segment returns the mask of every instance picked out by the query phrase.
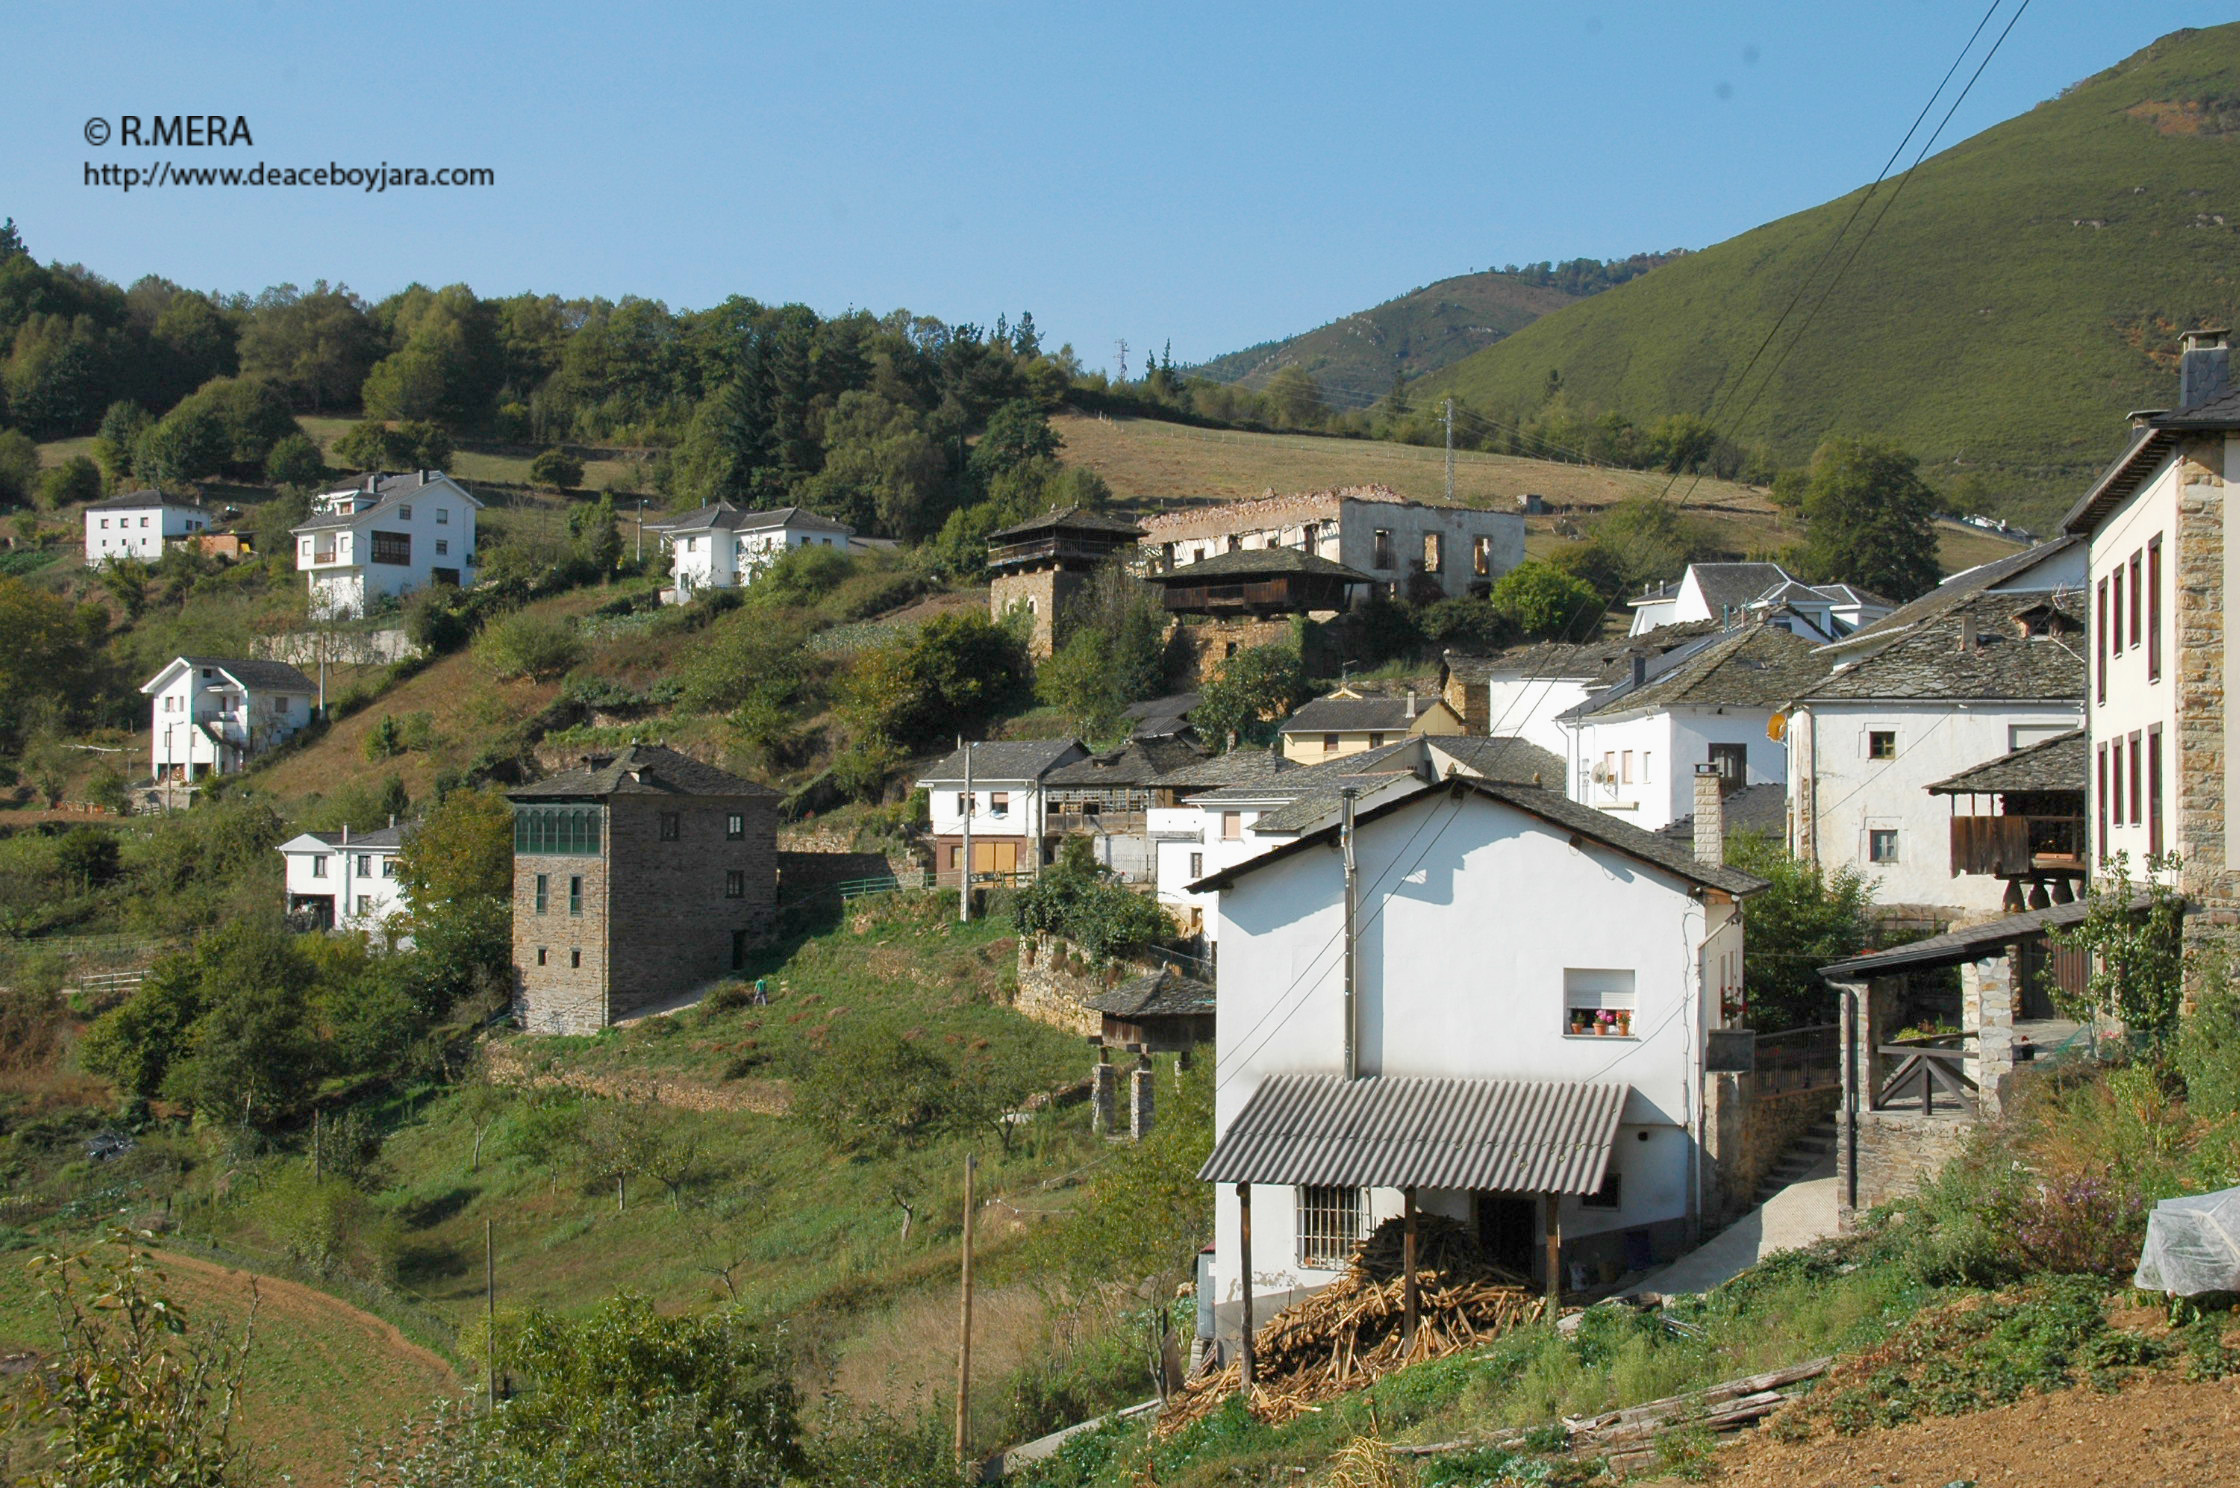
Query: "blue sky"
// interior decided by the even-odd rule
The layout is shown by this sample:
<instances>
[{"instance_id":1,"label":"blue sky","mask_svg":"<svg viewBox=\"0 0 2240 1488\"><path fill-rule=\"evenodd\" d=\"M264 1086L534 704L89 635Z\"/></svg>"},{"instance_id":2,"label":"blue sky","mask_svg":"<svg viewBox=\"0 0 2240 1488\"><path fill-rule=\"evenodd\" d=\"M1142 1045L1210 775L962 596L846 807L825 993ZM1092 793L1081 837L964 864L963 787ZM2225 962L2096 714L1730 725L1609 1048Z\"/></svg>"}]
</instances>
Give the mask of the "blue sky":
<instances>
[{"instance_id":1,"label":"blue sky","mask_svg":"<svg viewBox=\"0 0 2240 1488\"><path fill-rule=\"evenodd\" d=\"M228 292L327 277L375 298L411 282L467 282L481 293L640 294L695 308L731 294L981 321L1030 308L1046 335L1105 365L1119 336L1192 360L1308 328L1435 279L1502 263L1708 244L1870 180L1983 12L1978 0L1358 5L833 4L685 6L268 3L10 7L8 84L0 92L0 215L14 215L33 250L127 282L145 272ZM2024 109L2173 29L2230 20L2229 4L2035 0L1942 141L1948 144ZM495 187L365 194L338 188L135 190L84 185L84 164L490 166ZM81 135L87 118L181 112L247 116L255 146L198 150L92 149Z\"/></svg>"}]
</instances>

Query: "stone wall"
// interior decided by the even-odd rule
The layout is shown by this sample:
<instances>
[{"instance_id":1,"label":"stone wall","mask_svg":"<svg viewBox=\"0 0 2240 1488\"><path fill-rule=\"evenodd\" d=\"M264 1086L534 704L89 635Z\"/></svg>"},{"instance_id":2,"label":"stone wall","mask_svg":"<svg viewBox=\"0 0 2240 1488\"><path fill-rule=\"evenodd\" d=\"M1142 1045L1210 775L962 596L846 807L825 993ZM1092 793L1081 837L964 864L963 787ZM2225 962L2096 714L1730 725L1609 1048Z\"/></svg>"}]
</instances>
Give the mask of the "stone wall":
<instances>
[{"instance_id":1,"label":"stone wall","mask_svg":"<svg viewBox=\"0 0 2240 1488\"><path fill-rule=\"evenodd\" d=\"M1910 1193L1960 1150L1978 1123L1971 1115L1927 1116L1916 1113L1863 1110L1857 1113L1857 1198L1843 1191L1843 1176L1848 1170L1849 1132L1839 1131L1839 1213L1847 1229L1855 1214Z\"/></svg>"},{"instance_id":2,"label":"stone wall","mask_svg":"<svg viewBox=\"0 0 2240 1488\"><path fill-rule=\"evenodd\" d=\"M2227 658L2224 619L2228 567L2224 518L2226 438L2219 433L2186 441L2178 451L2178 535L2175 586L2175 670L2179 690L2175 752L2175 832L2170 845L2182 858L2181 886L2194 907L2185 921L2189 949L2229 936L2240 917L2240 887L2228 861L2225 798L2227 783Z\"/></svg>"},{"instance_id":3,"label":"stone wall","mask_svg":"<svg viewBox=\"0 0 2240 1488\"><path fill-rule=\"evenodd\" d=\"M1037 660L1047 659L1066 637L1059 633L1063 608L1088 580L1086 573L1043 567L1032 571L999 573L990 581L989 602L991 619L1000 622L1010 609L1024 605L1032 610L1033 622L1028 641L1029 654Z\"/></svg>"},{"instance_id":4,"label":"stone wall","mask_svg":"<svg viewBox=\"0 0 2240 1488\"><path fill-rule=\"evenodd\" d=\"M583 1034L595 1031L607 1022L606 994L608 865L604 856L517 855L513 899L513 960L516 982L515 1013L524 1028L535 1033ZM582 878L581 914L570 914L570 882ZM545 911L537 913L535 885L540 874L546 879Z\"/></svg>"},{"instance_id":5,"label":"stone wall","mask_svg":"<svg viewBox=\"0 0 2240 1488\"><path fill-rule=\"evenodd\" d=\"M751 945L769 934L777 893L776 800L770 797L661 797L618 795L609 801L609 850L611 859L609 1013L613 1018L715 981L733 969L733 936L743 931ZM660 841L659 817L666 812L678 813L679 839ZM735 811L745 817L743 838L734 842L726 837L726 817ZM743 873L745 894L735 899L727 894L727 873Z\"/></svg>"},{"instance_id":6,"label":"stone wall","mask_svg":"<svg viewBox=\"0 0 2240 1488\"><path fill-rule=\"evenodd\" d=\"M1083 1006L1083 999L1106 992L1128 978L1157 968L1153 965L1137 966L1118 961L1094 962L1062 937L1041 933L1020 937L1018 955L1018 992L1014 1007L1024 1015L1067 1032L1088 1036L1102 1033L1103 1015Z\"/></svg>"},{"instance_id":7,"label":"stone wall","mask_svg":"<svg viewBox=\"0 0 2240 1488\"><path fill-rule=\"evenodd\" d=\"M1841 1100L1840 1087L1766 1093L1759 1090L1757 1075L1716 1072L1706 1077L1704 1107L1708 1186L1712 1204L1720 1217L1737 1215L1755 1206L1760 1183L1799 1138L1837 1109Z\"/></svg>"},{"instance_id":8,"label":"stone wall","mask_svg":"<svg viewBox=\"0 0 2240 1488\"><path fill-rule=\"evenodd\" d=\"M777 852L778 901L789 906L801 903L841 883L879 877L893 871L885 854L847 851L787 851L782 849Z\"/></svg>"},{"instance_id":9,"label":"stone wall","mask_svg":"<svg viewBox=\"0 0 2240 1488\"><path fill-rule=\"evenodd\" d=\"M284 662L306 669L316 669L322 653L329 664L384 665L420 656L425 649L412 641L404 630L395 628L376 630L340 630L329 632L294 632L250 638L250 654L258 658Z\"/></svg>"}]
</instances>

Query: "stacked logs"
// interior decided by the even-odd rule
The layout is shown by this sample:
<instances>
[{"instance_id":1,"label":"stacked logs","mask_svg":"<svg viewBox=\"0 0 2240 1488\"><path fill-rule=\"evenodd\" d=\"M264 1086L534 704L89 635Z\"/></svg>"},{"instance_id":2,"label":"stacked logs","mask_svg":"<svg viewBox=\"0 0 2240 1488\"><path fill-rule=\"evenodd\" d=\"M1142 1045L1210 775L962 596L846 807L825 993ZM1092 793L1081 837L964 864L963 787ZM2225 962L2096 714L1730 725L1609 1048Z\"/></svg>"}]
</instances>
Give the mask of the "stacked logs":
<instances>
[{"instance_id":1,"label":"stacked logs","mask_svg":"<svg viewBox=\"0 0 2240 1488\"><path fill-rule=\"evenodd\" d=\"M1464 1225L1439 1216L1419 1216L1417 1249L1418 1325L1412 1339L1405 1337L1404 1228L1400 1219L1388 1219L1357 1247L1346 1274L1339 1281L1271 1318L1255 1335L1256 1381L1249 1408L1256 1417L1276 1424L1291 1420L1328 1398L1364 1387L1394 1370L1489 1341L1518 1324L1541 1316L1543 1304L1525 1279L1491 1262ZM1222 1369L1204 1371L1185 1384L1161 1417L1160 1432L1170 1432L1206 1415L1237 1390L1240 1370L1234 1363Z\"/></svg>"}]
</instances>

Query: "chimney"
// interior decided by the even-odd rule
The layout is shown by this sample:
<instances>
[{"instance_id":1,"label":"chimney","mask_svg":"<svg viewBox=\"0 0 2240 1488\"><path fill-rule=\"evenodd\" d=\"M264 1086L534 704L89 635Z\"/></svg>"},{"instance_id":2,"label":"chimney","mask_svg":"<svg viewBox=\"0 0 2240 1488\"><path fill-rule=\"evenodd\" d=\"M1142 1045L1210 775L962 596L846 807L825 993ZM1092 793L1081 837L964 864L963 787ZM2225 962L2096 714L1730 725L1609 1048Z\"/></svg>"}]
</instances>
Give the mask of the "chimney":
<instances>
[{"instance_id":1,"label":"chimney","mask_svg":"<svg viewBox=\"0 0 2240 1488\"><path fill-rule=\"evenodd\" d=\"M1646 678L1647 656L1636 652L1630 659L1630 678L1632 686L1639 687L1645 683Z\"/></svg>"},{"instance_id":2,"label":"chimney","mask_svg":"<svg viewBox=\"0 0 2240 1488\"><path fill-rule=\"evenodd\" d=\"M2204 328L2188 332L2183 336L2180 363L2180 386L2178 406L2181 411L2194 408L2217 397L2226 391L2229 383L2229 363L2228 332L2222 328Z\"/></svg>"},{"instance_id":3,"label":"chimney","mask_svg":"<svg viewBox=\"0 0 2240 1488\"><path fill-rule=\"evenodd\" d=\"M1695 766L1694 783L1693 850L1698 863L1714 867L1723 865L1725 836L1724 778L1716 764L1702 763Z\"/></svg>"},{"instance_id":4,"label":"chimney","mask_svg":"<svg viewBox=\"0 0 2240 1488\"><path fill-rule=\"evenodd\" d=\"M1971 651L1977 648L1978 638L1976 616L1972 613L1962 613L1960 618L1959 639L1959 650L1963 652Z\"/></svg>"},{"instance_id":5,"label":"chimney","mask_svg":"<svg viewBox=\"0 0 2240 1488\"><path fill-rule=\"evenodd\" d=\"M341 845L347 847L349 840L349 829L346 822L341 829Z\"/></svg>"},{"instance_id":6,"label":"chimney","mask_svg":"<svg viewBox=\"0 0 2240 1488\"><path fill-rule=\"evenodd\" d=\"M1406 703L1404 716L1407 720L1414 721L1418 716L1418 696L1415 690L1411 688L1406 695Z\"/></svg>"}]
</instances>

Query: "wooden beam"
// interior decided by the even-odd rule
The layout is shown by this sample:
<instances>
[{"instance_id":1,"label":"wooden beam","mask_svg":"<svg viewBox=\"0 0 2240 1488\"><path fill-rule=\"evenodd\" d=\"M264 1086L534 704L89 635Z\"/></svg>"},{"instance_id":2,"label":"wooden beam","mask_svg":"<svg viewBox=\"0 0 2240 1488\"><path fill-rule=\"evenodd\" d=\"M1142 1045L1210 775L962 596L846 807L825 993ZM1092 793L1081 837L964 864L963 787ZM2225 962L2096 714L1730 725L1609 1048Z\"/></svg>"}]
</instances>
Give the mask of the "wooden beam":
<instances>
[{"instance_id":1,"label":"wooden beam","mask_svg":"<svg viewBox=\"0 0 2240 1488\"><path fill-rule=\"evenodd\" d=\"M1544 1196L1544 1208L1545 1292L1551 1303L1559 1299L1561 1290L1560 1259L1560 1194L1550 1192Z\"/></svg>"},{"instance_id":2,"label":"wooden beam","mask_svg":"<svg viewBox=\"0 0 2240 1488\"><path fill-rule=\"evenodd\" d=\"M1404 1243L1403 1247L1404 1309L1403 1356L1414 1344L1419 1320L1419 1288L1417 1272L1417 1196L1415 1187L1404 1189Z\"/></svg>"},{"instance_id":3,"label":"wooden beam","mask_svg":"<svg viewBox=\"0 0 2240 1488\"><path fill-rule=\"evenodd\" d=\"M1240 1390L1249 1408L1254 1381L1251 1198L1249 1182L1237 1183L1239 1205L1239 1277L1242 1302L1240 1344Z\"/></svg>"}]
</instances>

